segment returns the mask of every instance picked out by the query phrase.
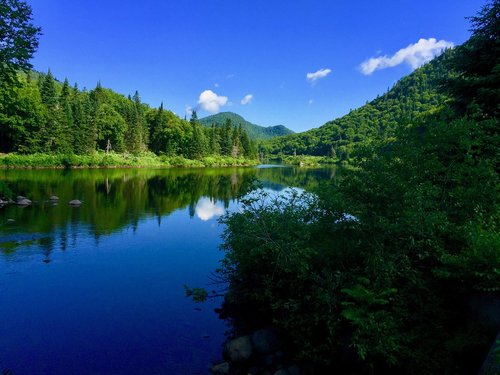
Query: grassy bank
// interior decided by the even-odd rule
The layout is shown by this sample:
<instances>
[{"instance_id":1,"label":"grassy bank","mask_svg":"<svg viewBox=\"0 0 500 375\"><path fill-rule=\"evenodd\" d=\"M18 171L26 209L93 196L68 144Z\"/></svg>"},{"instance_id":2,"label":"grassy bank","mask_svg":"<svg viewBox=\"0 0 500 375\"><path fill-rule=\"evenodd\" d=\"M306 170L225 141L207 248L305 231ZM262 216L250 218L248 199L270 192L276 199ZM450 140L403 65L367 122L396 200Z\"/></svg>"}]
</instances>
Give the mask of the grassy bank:
<instances>
[{"instance_id":1,"label":"grassy bank","mask_svg":"<svg viewBox=\"0 0 500 375\"><path fill-rule=\"evenodd\" d=\"M207 156L201 159L194 160L185 158L180 156L158 156L153 153L146 153L139 155L95 152L97 153L86 155L44 154L17 154L13 153L0 156L0 168L104 168L127 167L158 167L162 168L175 167L192 167L245 166L256 165L259 161L242 158L236 158L225 156Z\"/></svg>"}]
</instances>

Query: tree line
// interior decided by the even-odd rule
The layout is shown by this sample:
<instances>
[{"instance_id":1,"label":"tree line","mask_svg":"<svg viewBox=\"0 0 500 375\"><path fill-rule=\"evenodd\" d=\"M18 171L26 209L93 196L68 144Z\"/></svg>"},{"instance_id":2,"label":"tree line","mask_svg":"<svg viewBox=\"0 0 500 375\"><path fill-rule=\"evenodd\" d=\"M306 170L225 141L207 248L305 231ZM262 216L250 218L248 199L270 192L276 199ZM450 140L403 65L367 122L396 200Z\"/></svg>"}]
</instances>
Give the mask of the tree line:
<instances>
[{"instance_id":1,"label":"tree line","mask_svg":"<svg viewBox=\"0 0 500 375\"><path fill-rule=\"evenodd\" d=\"M189 121L180 118L172 112L164 109L162 103L158 109L152 108L142 102L139 93L126 97L104 88L99 82L93 90L80 90L76 84L71 86L66 78L63 83L58 82L49 70L47 75L30 71L16 74L14 82L4 82L0 86L0 152L40 153L87 154L100 150L131 153L136 154L147 151L173 156L181 156L193 159L198 159L208 155L220 155L252 158L256 156L255 146L243 128L232 126L230 119L223 124L205 128L199 123L195 111Z\"/></svg>"}]
</instances>

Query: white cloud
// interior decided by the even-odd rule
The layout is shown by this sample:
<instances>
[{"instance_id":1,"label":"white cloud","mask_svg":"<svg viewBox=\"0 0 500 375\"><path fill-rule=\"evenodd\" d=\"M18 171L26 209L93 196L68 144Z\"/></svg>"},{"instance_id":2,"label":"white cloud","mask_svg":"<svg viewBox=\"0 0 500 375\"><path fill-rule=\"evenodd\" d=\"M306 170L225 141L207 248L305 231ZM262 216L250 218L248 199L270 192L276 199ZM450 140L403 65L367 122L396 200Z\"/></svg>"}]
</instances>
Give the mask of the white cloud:
<instances>
[{"instance_id":1,"label":"white cloud","mask_svg":"<svg viewBox=\"0 0 500 375\"><path fill-rule=\"evenodd\" d=\"M242 100L241 99L241 104L244 105L249 104L251 103L253 99L253 95L251 94L247 94L247 96L246 94Z\"/></svg>"},{"instance_id":2,"label":"white cloud","mask_svg":"<svg viewBox=\"0 0 500 375\"><path fill-rule=\"evenodd\" d=\"M216 216L222 216L225 212L224 207L215 203L215 202L208 198L201 198L198 202L195 209L196 214L201 220L206 221Z\"/></svg>"},{"instance_id":3,"label":"white cloud","mask_svg":"<svg viewBox=\"0 0 500 375\"><path fill-rule=\"evenodd\" d=\"M327 75L331 73L331 69L325 68L323 69L321 69L313 73L307 73L306 77L308 82L313 84L314 83L319 79L326 77Z\"/></svg>"},{"instance_id":4,"label":"white cloud","mask_svg":"<svg viewBox=\"0 0 500 375\"><path fill-rule=\"evenodd\" d=\"M218 88L219 87L219 83L214 83L214 87Z\"/></svg>"},{"instance_id":5,"label":"white cloud","mask_svg":"<svg viewBox=\"0 0 500 375\"><path fill-rule=\"evenodd\" d=\"M313 99L309 99L308 103L309 105L313 104L314 100Z\"/></svg>"},{"instance_id":6,"label":"white cloud","mask_svg":"<svg viewBox=\"0 0 500 375\"><path fill-rule=\"evenodd\" d=\"M193 108L190 106L186 106L185 110L187 115L191 116L193 113Z\"/></svg>"},{"instance_id":7,"label":"white cloud","mask_svg":"<svg viewBox=\"0 0 500 375\"><path fill-rule=\"evenodd\" d=\"M396 66L406 62L413 70L428 62L441 53L444 49L453 47L453 43L448 41L442 40L437 41L434 37L428 39L420 39L417 43L408 45L407 47L401 49L391 56L386 55L368 59L360 65L360 69L363 74L369 75L377 70Z\"/></svg>"},{"instance_id":8,"label":"white cloud","mask_svg":"<svg viewBox=\"0 0 500 375\"><path fill-rule=\"evenodd\" d=\"M219 96L211 90L205 90L200 94L198 102L201 108L211 113L215 113L219 112L220 107L226 105L227 101L228 101L228 97L224 96Z\"/></svg>"}]
</instances>

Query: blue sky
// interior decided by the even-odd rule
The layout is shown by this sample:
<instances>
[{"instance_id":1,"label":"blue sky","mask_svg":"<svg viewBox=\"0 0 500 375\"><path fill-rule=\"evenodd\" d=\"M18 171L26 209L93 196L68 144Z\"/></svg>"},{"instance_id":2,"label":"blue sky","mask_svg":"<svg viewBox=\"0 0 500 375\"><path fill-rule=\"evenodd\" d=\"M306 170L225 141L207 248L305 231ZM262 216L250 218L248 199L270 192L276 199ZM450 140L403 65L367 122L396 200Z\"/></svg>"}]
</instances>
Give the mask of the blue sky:
<instances>
[{"instance_id":1,"label":"blue sky","mask_svg":"<svg viewBox=\"0 0 500 375\"><path fill-rule=\"evenodd\" d=\"M156 108L163 100L165 107L184 117L187 107L197 108L199 118L216 111L232 111L240 114L250 121L265 126L283 124L296 131L304 131L343 115L384 92L400 78L412 71L412 67L431 57L444 46L463 43L469 37L467 16L473 15L484 5L484 0L466 0L310 1L294 0L289 1L163 0L126 1L122 0L78 1L56 0L27 0L33 8L35 23L44 28L39 48L32 62L36 70L45 71L50 68L56 77L78 83L80 88L93 88L99 79L104 86L126 95L138 90L144 102ZM371 58L371 62L360 67Z\"/></svg>"}]
</instances>

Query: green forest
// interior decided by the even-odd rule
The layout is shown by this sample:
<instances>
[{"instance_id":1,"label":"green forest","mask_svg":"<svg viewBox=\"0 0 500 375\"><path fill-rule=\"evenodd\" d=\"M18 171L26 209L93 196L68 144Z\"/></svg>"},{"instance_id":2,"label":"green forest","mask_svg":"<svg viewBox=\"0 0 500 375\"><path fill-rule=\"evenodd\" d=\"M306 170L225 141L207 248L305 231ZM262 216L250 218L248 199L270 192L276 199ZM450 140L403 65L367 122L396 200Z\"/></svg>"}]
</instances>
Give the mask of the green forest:
<instances>
[{"instance_id":1,"label":"green forest","mask_svg":"<svg viewBox=\"0 0 500 375\"><path fill-rule=\"evenodd\" d=\"M1 5L3 22L1 26L2 44L0 56L0 153L15 153L23 155L37 154L36 158L8 156L0 159L0 164L6 165L27 163L37 165L36 160L46 160L43 155L92 155L97 152L144 155L149 152L159 156L199 160L209 156L224 156L223 163L228 164L227 158L249 160L256 159L256 146L242 126L233 125L229 119L219 126L202 127L194 111L190 120L182 119L169 110L164 109L163 103L156 109L142 102L139 93L127 97L105 88L98 82L94 89L79 89L77 84L71 85L67 78L61 83L52 74L50 70L45 74L32 71L29 61L37 49L41 29L33 25L30 7L24 3L16 1L11 4ZM64 159L81 163L81 158ZM100 157L99 163L107 164ZM61 158L50 158L57 162Z\"/></svg>"},{"instance_id":2,"label":"green forest","mask_svg":"<svg viewBox=\"0 0 500 375\"><path fill-rule=\"evenodd\" d=\"M492 321L484 316L477 301L498 299L500 290L499 183L498 179L500 112L500 2L492 1L470 20L472 36L466 43L449 51L396 84L389 92L363 107L316 130L272 140L267 144L271 152L325 154L330 153L341 160L350 159L350 166L336 180L316 189L316 194L293 192L285 197L264 193L246 198L244 211L224 216L222 221L226 226L223 248L226 254L219 276L230 284L224 307L236 321L259 327L269 325L276 328L297 360L319 373L368 374L476 374L499 330Z\"/></svg>"},{"instance_id":3,"label":"green forest","mask_svg":"<svg viewBox=\"0 0 500 375\"><path fill-rule=\"evenodd\" d=\"M481 314L480 301L500 299L500 217L498 172L500 157L500 0L491 0L470 21L472 37L465 43L447 51L402 79L376 99L338 119L307 132L257 140L257 136L226 114L209 123L200 121L195 111L188 121L163 107L153 108L142 102L139 93L126 97L98 84L91 91L54 78L51 72L34 72L28 61L36 51L40 29L32 24L30 7L21 5L15 14L0 8L22 33L22 43L0 23L0 35L7 35L0 54L0 154L0 166L106 166L126 163L115 154L126 155L128 165L174 165L182 165L187 159L210 165L257 163L258 154L290 161L293 155L319 156L346 166L322 185L311 182L306 172L296 177L309 192L297 190L275 196L262 188L241 199L241 194L255 188L253 175L230 173L216 177L180 173L160 179L122 181L108 174L95 178L88 190L99 188L103 197L111 179L118 195L137 190L156 203L158 218L183 206L193 210L196 200L205 195L225 202L239 197L243 209L225 214L219 221L224 225L221 248L225 254L216 279L227 287L221 312L238 328L248 332L260 327L274 327L293 360L312 374L424 374L463 375L477 373L499 330ZM137 222L144 197L139 196L102 215L111 230L127 224L132 211ZM40 196L49 194L28 175L20 187L34 185ZM185 193L184 185L195 186L195 193ZM69 180L76 186L86 186L82 181ZM67 212L58 219L67 222Z\"/></svg>"},{"instance_id":4,"label":"green forest","mask_svg":"<svg viewBox=\"0 0 500 375\"><path fill-rule=\"evenodd\" d=\"M29 71L13 76L14 82L4 81L0 90L0 133L0 146L2 152L16 152L22 154L32 154L36 153L89 155L97 151L136 154L143 154L150 150L157 155L180 156L190 159L199 159L210 155L255 158L256 150L254 143L242 128L233 126L229 120L221 126L205 128L199 123L195 111L189 121L181 119L172 112L164 109L163 103L156 110L142 103L138 91L132 96L125 97L102 87L100 83L92 90L79 90L76 84L71 87L67 79L62 83L55 80L50 71L46 75Z\"/></svg>"},{"instance_id":5,"label":"green forest","mask_svg":"<svg viewBox=\"0 0 500 375\"><path fill-rule=\"evenodd\" d=\"M368 145L377 140L387 140L393 138L397 128L415 121L429 112L438 111L442 105L446 105L448 94L438 88L452 75L453 70L448 65L454 52L450 49L427 64L416 70L408 76L403 78L384 94L361 107L338 119L328 122L321 127L304 132L271 139L262 144L262 150L267 155L305 155L328 156L340 161L348 161L354 155L356 148Z\"/></svg>"}]
</instances>

